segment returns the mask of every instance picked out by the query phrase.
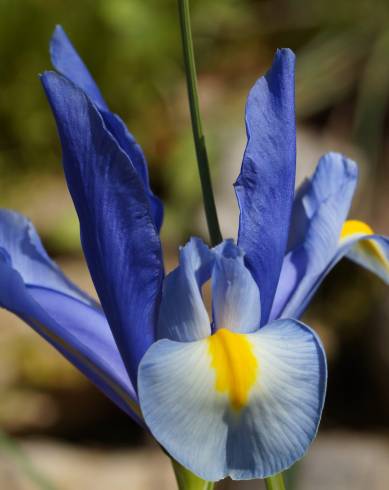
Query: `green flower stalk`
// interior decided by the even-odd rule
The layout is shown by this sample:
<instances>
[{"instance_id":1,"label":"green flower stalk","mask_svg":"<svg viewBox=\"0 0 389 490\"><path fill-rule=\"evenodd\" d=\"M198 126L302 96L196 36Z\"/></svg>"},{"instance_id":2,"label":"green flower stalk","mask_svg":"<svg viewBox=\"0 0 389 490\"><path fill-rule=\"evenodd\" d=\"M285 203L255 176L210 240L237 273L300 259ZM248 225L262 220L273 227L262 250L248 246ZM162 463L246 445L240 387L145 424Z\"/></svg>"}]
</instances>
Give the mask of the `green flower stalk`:
<instances>
[{"instance_id":1,"label":"green flower stalk","mask_svg":"<svg viewBox=\"0 0 389 490\"><path fill-rule=\"evenodd\" d=\"M191 116L193 134L204 203L206 218L212 245L214 246L222 241L222 237L218 220L209 167L209 163L201 119L197 86L197 80L193 41L191 30L189 0L178 0L179 15L188 94ZM209 490L213 488L213 484L199 479L183 467L174 462L173 465L179 486L179 490ZM284 480L281 474L266 479L266 486L268 490L285 490Z\"/></svg>"},{"instance_id":2,"label":"green flower stalk","mask_svg":"<svg viewBox=\"0 0 389 490\"><path fill-rule=\"evenodd\" d=\"M201 121L197 88L197 82L195 61L190 21L189 0L178 0L179 15L184 58L186 77L192 124L193 133L199 172L201 183L206 218L212 245L214 246L222 241L222 237L218 220L209 167L207 151Z\"/></svg>"}]
</instances>

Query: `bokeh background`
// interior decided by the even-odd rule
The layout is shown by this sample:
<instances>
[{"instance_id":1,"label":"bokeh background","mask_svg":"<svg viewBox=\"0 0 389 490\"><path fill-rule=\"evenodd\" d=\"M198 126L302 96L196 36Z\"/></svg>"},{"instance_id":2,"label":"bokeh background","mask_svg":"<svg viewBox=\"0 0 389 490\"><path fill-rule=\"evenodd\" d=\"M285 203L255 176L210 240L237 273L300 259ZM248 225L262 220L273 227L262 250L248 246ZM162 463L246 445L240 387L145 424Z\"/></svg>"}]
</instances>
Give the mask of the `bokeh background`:
<instances>
[{"instance_id":1,"label":"bokeh background","mask_svg":"<svg viewBox=\"0 0 389 490\"><path fill-rule=\"evenodd\" d=\"M61 154L54 122L37 75L50 67L47 44L56 23L65 28L99 84L112 110L119 113L142 145L148 158L153 188L165 202L166 210L162 235L169 269L175 265L178 245L194 234L206 237L187 104L175 0L0 0L0 206L15 209L28 215L36 225L49 252L78 284L94 294L81 252L76 217L66 189L60 164ZM320 155L329 150L341 151L359 161L361 177L352 215L369 222L377 232L389 235L389 134L388 113L389 77L389 3L383 0L191 0L202 110L224 236L236 236L237 210L232 185L239 171L245 141L244 106L249 87L270 66L275 47L291 47L297 54L298 180L311 173ZM29 328L4 311L0 311L0 490L58 489L163 490L175 487L168 461L154 443ZM389 486L389 289L374 277L344 260L326 281L307 312L306 319L321 334L327 350L330 371L328 396L320 433L307 458L289 475L290 489L386 490ZM223 489L260 489L262 484L224 482Z\"/></svg>"}]
</instances>

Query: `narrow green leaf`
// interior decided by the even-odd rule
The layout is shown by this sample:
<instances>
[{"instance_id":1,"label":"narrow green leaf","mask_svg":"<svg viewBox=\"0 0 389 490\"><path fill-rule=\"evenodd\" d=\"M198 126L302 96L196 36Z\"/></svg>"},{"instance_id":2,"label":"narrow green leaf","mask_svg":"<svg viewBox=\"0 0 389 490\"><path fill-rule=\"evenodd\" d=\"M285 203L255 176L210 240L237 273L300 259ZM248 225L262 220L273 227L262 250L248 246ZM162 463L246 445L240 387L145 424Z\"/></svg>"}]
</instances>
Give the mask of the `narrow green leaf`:
<instances>
[{"instance_id":1,"label":"narrow green leaf","mask_svg":"<svg viewBox=\"0 0 389 490\"><path fill-rule=\"evenodd\" d=\"M30 461L16 442L0 430L0 451L7 455L19 468L21 472L29 478L35 485L37 489L44 490L55 490L55 488L45 477L40 474Z\"/></svg>"}]
</instances>

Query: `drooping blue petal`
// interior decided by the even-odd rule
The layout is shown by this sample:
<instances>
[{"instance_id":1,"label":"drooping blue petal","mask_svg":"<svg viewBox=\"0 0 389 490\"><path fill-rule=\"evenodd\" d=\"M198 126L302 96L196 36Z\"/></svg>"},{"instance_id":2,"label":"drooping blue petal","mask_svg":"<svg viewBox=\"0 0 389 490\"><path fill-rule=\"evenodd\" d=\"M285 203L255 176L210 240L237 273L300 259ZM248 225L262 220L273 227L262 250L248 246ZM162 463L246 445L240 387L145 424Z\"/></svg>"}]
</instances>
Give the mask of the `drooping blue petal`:
<instances>
[{"instance_id":1,"label":"drooping blue petal","mask_svg":"<svg viewBox=\"0 0 389 490\"><path fill-rule=\"evenodd\" d=\"M140 404L146 423L157 440L173 458L205 480L215 481L228 476L234 479L264 478L286 469L303 456L316 434L324 401L326 385L326 360L320 341L309 328L293 320L279 320L251 334L242 334L221 330L209 338L194 342L176 342L165 339L157 342L148 350L140 364L138 384ZM241 353L235 357L237 348ZM248 394L242 391L244 385Z\"/></svg>"},{"instance_id":2,"label":"drooping blue petal","mask_svg":"<svg viewBox=\"0 0 389 490\"><path fill-rule=\"evenodd\" d=\"M267 323L275 292L287 243L289 224L294 192L296 154L294 92L294 76L295 56L289 49L277 50L271 70L255 84L249 95L246 108L246 124L248 141L243 160L242 169L235 186L240 209L240 218L238 244L246 253L246 261L258 285L261 294L262 324Z\"/></svg>"},{"instance_id":3,"label":"drooping blue petal","mask_svg":"<svg viewBox=\"0 0 389 490\"><path fill-rule=\"evenodd\" d=\"M106 127L100 114L84 93L70 81L58 74L47 72L42 77L42 82L55 116L62 145L63 161L66 179L79 217L83 250L98 294L115 339L133 383L136 384L137 368L139 361L154 339L163 272L160 241L150 213L150 208L140 178L126 155Z\"/></svg>"},{"instance_id":4,"label":"drooping blue petal","mask_svg":"<svg viewBox=\"0 0 389 490\"><path fill-rule=\"evenodd\" d=\"M140 423L141 417L134 388L129 378L103 312L83 295L75 294L76 290L59 269L47 256L33 227L24 217L12 212L1 209L0 216L0 306L14 313L31 326L60 352L122 409Z\"/></svg>"},{"instance_id":5,"label":"drooping blue petal","mask_svg":"<svg viewBox=\"0 0 389 490\"><path fill-rule=\"evenodd\" d=\"M163 207L161 202L152 192L150 186L146 159L140 146L119 117L110 111L90 73L61 26L57 26L53 34L50 45L51 60L55 69L83 90L98 108L101 113L107 128L112 134L122 149L128 156L139 175L145 187L152 210L154 221L158 230L161 228L163 219Z\"/></svg>"},{"instance_id":6,"label":"drooping blue petal","mask_svg":"<svg viewBox=\"0 0 389 490\"><path fill-rule=\"evenodd\" d=\"M219 246L214 249L217 253L212 273L212 290L213 320L216 329L225 328L233 331L245 333L254 331L259 328L261 315L260 296L258 287L250 272L244 263L244 253L230 241L225 241L222 248Z\"/></svg>"},{"instance_id":7,"label":"drooping blue petal","mask_svg":"<svg viewBox=\"0 0 389 490\"><path fill-rule=\"evenodd\" d=\"M0 247L12 263L14 268L19 272L25 284L39 286L56 290L78 299L83 302L94 305L94 301L72 283L49 257L43 247L39 237L30 221L23 216L13 211L5 209L0 209Z\"/></svg>"},{"instance_id":8,"label":"drooping blue petal","mask_svg":"<svg viewBox=\"0 0 389 490\"><path fill-rule=\"evenodd\" d=\"M357 181L357 168L356 163L337 153L329 153L320 159L316 171L310 180L305 183L296 198L293 211L288 253L285 257L280 279L271 314L271 318L286 317L299 317L304 310L309 300L326 274L334 264L334 259L338 252L339 240L343 224L347 216L355 189Z\"/></svg>"},{"instance_id":9,"label":"drooping blue petal","mask_svg":"<svg viewBox=\"0 0 389 490\"><path fill-rule=\"evenodd\" d=\"M202 298L201 289L202 285L210 278L211 270L214 260L214 255L200 239L192 238L180 252L180 265L168 275L164 281L157 333L157 338L167 338L172 340L185 341L199 340L211 334L210 321Z\"/></svg>"},{"instance_id":10,"label":"drooping blue petal","mask_svg":"<svg viewBox=\"0 0 389 490\"><path fill-rule=\"evenodd\" d=\"M338 255L340 253L361 266L380 277L386 284L389 284L389 237L386 237L374 234L367 233L367 234L362 233L362 234L352 236L349 240L342 240L338 251Z\"/></svg>"}]
</instances>

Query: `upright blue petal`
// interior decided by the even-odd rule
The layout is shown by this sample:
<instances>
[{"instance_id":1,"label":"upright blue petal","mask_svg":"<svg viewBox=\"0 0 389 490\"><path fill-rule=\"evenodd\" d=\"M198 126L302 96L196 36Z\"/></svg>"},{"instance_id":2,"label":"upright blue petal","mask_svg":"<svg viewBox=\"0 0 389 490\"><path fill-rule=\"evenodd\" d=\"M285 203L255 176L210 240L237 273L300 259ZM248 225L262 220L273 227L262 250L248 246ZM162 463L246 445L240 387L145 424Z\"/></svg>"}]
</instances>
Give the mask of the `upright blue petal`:
<instances>
[{"instance_id":1,"label":"upright blue petal","mask_svg":"<svg viewBox=\"0 0 389 490\"><path fill-rule=\"evenodd\" d=\"M133 165L139 174L147 192L156 226L159 231L161 227L163 219L163 207L161 202L153 193L150 186L146 159L140 146L119 117L110 111L90 73L61 26L57 26L53 34L50 45L51 60L55 69L83 90L98 108L102 115L107 128L115 138L122 149L127 154Z\"/></svg>"},{"instance_id":2,"label":"upright blue petal","mask_svg":"<svg viewBox=\"0 0 389 490\"><path fill-rule=\"evenodd\" d=\"M161 229L163 220L163 205L160 199L153 194L150 186L147 162L141 147L136 141L133 135L128 130L123 121L115 113L104 111L100 111L107 128L112 134L122 149L128 156L139 175L142 181L147 194L155 224L158 231Z\"/></svg>"},{"instance_id":3,"label":"upright blue petal","mask_svg":"<svg viewBox=\"0 0 389 490\"><path fill-rule=\"evenodd\" d=\"M337 254L342 227L350 208L357 181L357 168L356 163L337 153L329 153L320 159L316 171L310 180L306 182L298 193L294 205L289 246L289 251L285 258L271 315L272 319L282 316L288 316L299 317L326 273L333 264Z\"/></svg>"},{"instance_id":4,"label":"upright blue petal","mask_svg":"<svg viewBox=\"0 0 389 490\"><path fill-rule=\"evenodd\" d=\"M327 251L330 256L332 250L336 247L342 227L350 209L358 178L358 169L356 163L341 154L332 152L325 155L319 160L316 170L311 178L305 181L297 193L293 205L288 247L288 251L296 249L306 242L312 232L323 242L316 259L320 259L324 244L328 244ZM311 230L317 226L316 233ZM312 245L312 252L315 252Z\"/></svg>"},{"instance_id":5,"label":"upright blue petal","mask_svg":"<svg viewBox=\"0 0 389 490\"><path fill-rule=\"evenodd\" d=\"M255 84L249 95L246 108L246 124L248 141L243 160L242 169L235 186L240 209L240 219L238 245L246 252L246 261L259 287L261 296L262 316L262 325L267 322L275 293L287 243L289 224L294 192L296 155L294 91L294 78L295 56L289 49L277 50L271 70Z\"/></svg>"},{"instance_id":6,"label":"upright blue petal","mask_svg":"<svg viewBox=\"0 0 389 490\"><path fill-rule=\"evenodd\" d=\"M14 313L27 323L59 351L122 409L140 423L141 419L135 391L127 373L103 312L85 295L78 291L59 269L48 257L31 223L22 216L2 209L0 215L0 306Z\"/></svg>"},{"instance_id":7,"label":"upright blue petal","mask_svg":"<svg viewBox=\"0 0 389 490\"><path fill-rule=\"evenodd\" d=\"M133 383L135 384L138 364L144 353L154 340L163 273L160 241L150 213L150 209L141 180L128 158L106 127L100 113L83 92L70 81L58 74L47 72L41 78L55 116L62 145L63 161L66 179L79 217L82 245L92 278L115 339Z\"/></svg>"},{"instance_id":8,"label":"upright blue petal","mask_svg":"<svg viewBox=\"0 0 389 490\"><path fill-rule=\"evenodd\" d=\"M180 265L165 278L158 325L157 337L181 341L189 341L201 339L211 334L210 320L202 298L201 286L211 277L211 270L214 260L214 255L200 239L192 238L188 244L180 250Z\"/></svg>"},{"instance_id":9,"label":"upright blue petal","mask_svg":"<svg viewBox=\"0 0 389 490\"><path fill-rule=\"evenodd\" d=\"M57 24L50 43L50 52L52 64L56 70L64 75L85 92L99 109L108 110L108 107L98 87L89 71L75 49L62 27Z\"/></svg>"}]
</instances>

